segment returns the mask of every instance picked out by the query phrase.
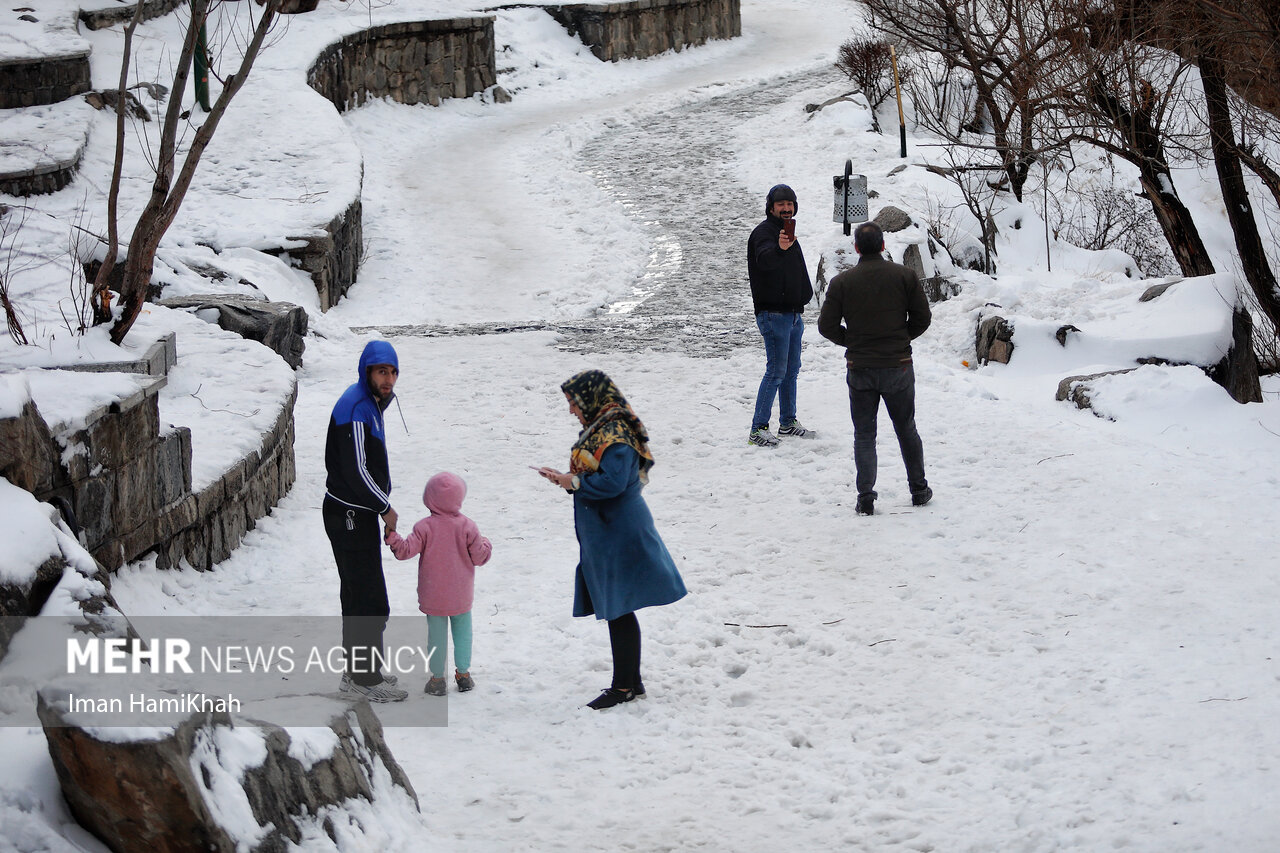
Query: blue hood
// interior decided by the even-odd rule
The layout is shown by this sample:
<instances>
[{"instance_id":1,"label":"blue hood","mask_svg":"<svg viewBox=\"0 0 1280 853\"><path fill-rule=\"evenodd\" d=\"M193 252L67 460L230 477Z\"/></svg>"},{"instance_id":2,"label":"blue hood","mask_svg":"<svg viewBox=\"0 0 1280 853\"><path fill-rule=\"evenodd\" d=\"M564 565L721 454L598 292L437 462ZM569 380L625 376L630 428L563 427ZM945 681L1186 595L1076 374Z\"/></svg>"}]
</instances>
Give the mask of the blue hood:
<instances>
[{"instance_id":1,"label":"blue hood","mask_svg":"<svg viewBox=\"0 0 1280 853\"><path fill-rule=\"evenodd\" d=\"M372 366L382 364L389 364L398 370L398 358L396 352L391 344L385 341L370 341L364 348L359 361L359 381L366 382L368 375L368 369Z\"/></svg>"},{"instance_id":2,"label":"blue hood","mask_svg":"<svg viewBox=\"0 0 1280 853\"><path fill-rule=\"evenodd\" d=\"M390 399L384 402L378 400L369 383L369 368L376 365L388 364L394 367L398 374L398 356L390 342L378 340L367 343L360 357L358 371L359 376L358 383L368 396L383 409L390 403Z\"/></svg>"}]
</instances>

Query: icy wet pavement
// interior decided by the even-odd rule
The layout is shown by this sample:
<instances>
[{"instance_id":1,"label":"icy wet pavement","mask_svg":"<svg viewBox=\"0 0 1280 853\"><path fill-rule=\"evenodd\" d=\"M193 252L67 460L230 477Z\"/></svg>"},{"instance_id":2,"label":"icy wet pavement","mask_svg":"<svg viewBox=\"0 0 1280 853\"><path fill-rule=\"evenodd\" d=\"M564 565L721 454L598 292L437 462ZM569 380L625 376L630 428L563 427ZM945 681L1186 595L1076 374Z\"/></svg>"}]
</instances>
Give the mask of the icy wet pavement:
<instances>
[{"instance_id":1,"label":"icy wet pavement","mask_svg":"<svg viewBox=\"0 0 1280 853\"><path fill-rule=\"evenodd\" d=\"M556 347L569 352L641 351L650 349L716 358L743 346L758 346L746 276L745 241L763 215L763 200L742 185L729 166L737 126L774 108L800 88L816 88L832 80L837 72L825 69L750 86L620 122L582 147L579 167L649 232L650 258L643 275L634 283L631 293L608 304L593 317L561 321L359 326L352 331L396 337L443 337L553 330L562 336Z\"/></svg>"}]
</instances>

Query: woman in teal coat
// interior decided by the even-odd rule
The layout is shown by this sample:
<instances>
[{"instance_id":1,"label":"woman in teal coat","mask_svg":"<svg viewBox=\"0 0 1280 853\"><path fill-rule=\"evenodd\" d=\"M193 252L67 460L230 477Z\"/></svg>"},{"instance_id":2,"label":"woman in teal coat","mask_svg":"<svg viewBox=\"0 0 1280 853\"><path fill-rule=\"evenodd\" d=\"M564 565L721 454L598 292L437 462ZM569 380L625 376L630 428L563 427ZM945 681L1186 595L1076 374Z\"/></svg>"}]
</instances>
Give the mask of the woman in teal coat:
<instances>
[{"instance_id":1,"label":"woman in teal coat","mask_svg":"<svg viewBox=\"0 0 1280 853\"><path fill-rule=\"evenodd\" d=\"M686 595L685 586L654 525L653 518L640 492L655 461L648 449L648 433L613 381L600 370L585 370L561 384L571 411L584 427L572 448L569 473L543 467L538 473L573 494L575 528L580 547L580 561L576 570L574 616L592 615L608 621L614 668L612 685L587 706L599 710L630 701L645 693L640 674L640 628L634 612L641 608L672 603Z\"/></svg>"}]
</instances>

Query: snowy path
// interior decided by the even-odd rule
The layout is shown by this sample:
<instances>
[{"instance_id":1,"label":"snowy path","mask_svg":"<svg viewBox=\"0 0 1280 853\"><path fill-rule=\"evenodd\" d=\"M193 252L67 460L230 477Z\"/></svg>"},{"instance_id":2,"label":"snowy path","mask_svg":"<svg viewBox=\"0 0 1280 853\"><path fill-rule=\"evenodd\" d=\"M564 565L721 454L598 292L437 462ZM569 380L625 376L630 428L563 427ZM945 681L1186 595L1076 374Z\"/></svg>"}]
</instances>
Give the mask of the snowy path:
<instances>
[{"instance_id":1,"label":"snowy path","mask_svg":"<svg viewBox=\"0 0 1280 853\"><path fill-rule=\"evenodd\" d=\"M936 501L912 511L890 429L882 428L878 515L853 517L851 443L841 353L809 332L799 391L803 418L821 437L763 452L744 444L761 363L735 264L761 203L740 185L720 186L715 150L765 78L814 73L813 45L832 53L847 19L800 1L791 12L748 3L744 42L597 73L608 79L576 98L531 90L503 111L463 103L427 112L376 104L350 117L366 155L368 258L360 287L324 319L325 336L310 340L297 403L298 480L292 493L216 573L156 572L144 565L123 569L115 591L129 613L336 613L336 578L319 517L324 431L332 401L351 380L362 339L343 327L397 324L472 331L533 324L552 331L398 337L405 430L393 414L388 427L398 510L410 519L425 479L442 468L463 474L471 487L465 510L495 543L494 561L477 575L475 693L450 696L448 728L393 728L387 738L416 786L439 850L554 850L1161 851L1271 850L1280 825L1274 806L1280 760L1274 513L1280 495L1274 415L1225 403L1189 423L1170 410L1167 423L1112 424L1061 405L1011 370L961 368L973 319L964 305L945 304L917 350L920 422ZM587 365L614 374L651 431L658 464L646 497L692 593L677 605L641 613L649 700L599 715L579 707L609 681L605 627L569 617L576 550L569 501L525 466L563 463L577 429L556 386ZM650 193L643 172L599 186L612 158L642 144L665 164L675 149L698 151L686 187L655 163ZM628 297L652 256L674 258L674 235L693 275L661 280L669 293L620 316L596 311ZM414 570L386 558L394 612L415 613ZM570 336L596 323L624 331L578 352ZM486 162L511 164L518 188L489 183L476 171ZM668 188L705 194L663 216ZM680 319L707 306L715 320L685 335ZM713 332L738 328L742 345L719 345ZM410 707L431 701L411 679Z\"/></svg>"},{"instance_id":2,"label":"snowy path","mask_svg":"<svg viewBox=\"0 0 1280 853\"><path fill-rule=\"evenodd\" d=\"M563 335L559 347L578 352L661 349L715 357L737 346L755 345L740 235L748 233L762 217L762 203L733 171L733 133L742 122L766 114L797 89L813 89L837 77L831 68L821 68L655 112L633 116L587 142L577 156L580 173L589 177L639 227L650 250L647 262L625 293L601 306L598 316L567 321L517 322L502 320L478 324L391 325L359 326L356 331L394 336L440 336L548 330ZM511 224L482 205L477 217L501 231ZM401 188L410 198L418 188L412 182ZM494 262L509 263L515 254Z\"/></svg>"}]
</instances>

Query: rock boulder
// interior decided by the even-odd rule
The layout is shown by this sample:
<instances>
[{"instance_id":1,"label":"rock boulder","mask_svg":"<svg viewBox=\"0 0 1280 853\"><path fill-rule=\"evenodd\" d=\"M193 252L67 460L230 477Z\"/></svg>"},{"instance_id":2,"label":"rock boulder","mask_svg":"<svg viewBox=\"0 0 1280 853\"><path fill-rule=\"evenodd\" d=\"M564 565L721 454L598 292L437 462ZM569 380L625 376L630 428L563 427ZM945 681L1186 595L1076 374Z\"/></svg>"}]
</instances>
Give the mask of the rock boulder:
<instances>
[{"instance_id":1,"label":"rock boulder","mask_svg":"<svg viewBox=\"0 0 1280 853\"><path fill-rule=\"evenodd\" d=\"M301 307L286 302L274 302L233 294L209 294L164 299L159 302L163 306L192 312L203 316L203 312L216 312L216 323L222 328L236 333L247 339L260 342L277 352L293 368L301 367L308 324L307 312Z\"/></svg>"},{"instance_id":2,"label":"rock boulder","mask_svg":"<svg viewBox=\"0 0 1280 853\"><path fill-rule=\"evenodd\" d=\"M39 693L38 712L63 793L76 820L113 850L164 853L183 851L285 851L300 843L306 832L327 831L333 838L332 813L359 799L377 809L417 815L419 805L411 784L386 745L379 720L363 698L339 705L323 738L301 729L297 743L286 728L255 721L239 722L220 712L198 712L175 727L146 730L78 727L66 707L66 694L47 688ZM315 743L329 743L324 755L316 755Z\"/></svg>"}]
</instances>

